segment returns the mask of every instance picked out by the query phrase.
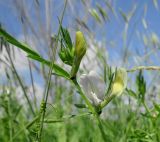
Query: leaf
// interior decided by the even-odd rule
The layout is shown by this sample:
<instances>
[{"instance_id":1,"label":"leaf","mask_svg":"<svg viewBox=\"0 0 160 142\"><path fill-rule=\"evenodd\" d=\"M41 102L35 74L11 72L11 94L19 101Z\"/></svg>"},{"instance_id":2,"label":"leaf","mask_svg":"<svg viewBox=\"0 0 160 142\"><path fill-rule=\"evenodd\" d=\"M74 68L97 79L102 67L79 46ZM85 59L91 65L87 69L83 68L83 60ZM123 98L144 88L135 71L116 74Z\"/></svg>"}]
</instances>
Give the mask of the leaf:
<instances>
[{"instance_id":1,"label":"leaf","mask_svg":"<svg viewBox=\"0 0 160 142\"><path fill-rule=\"evenodd\" d=\"M142 74L142 71L140 71L136 78L136 84L138 89L138 93L139 97L141 100L143 102L145 98L146 88L146 83Z\"/></svg>"},{"instance_id":2,"label":"leaf","mask_svg":"<svg viewBox=\"0 0 160 142\"><path fill-rule=\"evenodd\" d=\"M0 30L0 36L1 36L8 42L12 44L21 49L27 53L29 58L31 58L45 64L46 65L50 66L51 64L51 62L44 59L35 51L31 49L28 45L21 42L20 42L13 37L4 30L1 27ZM53 64L53 69L56 74L60 76L64 77L68 79L70 78L69 74L63 69L59 66L55 64Z\"/></svg>"},{"instance_id":3,"label":"leaf","mask_svg":"<svg viewBox=\"0 0 160 142\"><path fill-rule=\"evenodd\" d=\"M54 63L53 66L54 74L58 75L59 76L65 77L66 79L70 79L70 75L67 73L69 72L67 72L62 68L58 65ZM51 63L51 62L40 57L32 55L28 55L28 57L37 61L41 62L41 63L46 65L50 67Z\"/></svg>"},{"instance_id":4,"label":"leaf","mask_svg":"<svg viewBox=\"0 0 160 142\"><path fill-rule=\"evenodd\" d=\"M61 24L60 26L60 30L61 38L60 37L61 44L61 48L59 52L59 56L60 58L64 63L70 65L71 67L73 63L74 53L74 49L70 35L67 29L63 28Z\"/></svg>"},{"instance_id":5,"label":"leaf","mask_svg":"<svg viewBox=\"0 0 160 142\"><path fill-rule=\"evenodd\" d=\"M87 108L85 104L75 104L74 103L75 107L82 109L80 108Z\"/></svg>"},{"instance_id":6,"label":"leaf","mask_svg":"<svg viewBox=\"0 0 160 142\"><path fill-rule=\"evenodd\" d=\"M13 37L4 30L1 28L0 29L0 36L2 36L5 40L14 45L26 52L26 53L31 54L35 56L40 56L37 52L31 49L27 44L20 42Z\"/></svg>"},{"instance_id":7,"label":"leaf","mask_svg":"<svg viewBox=\"0 0 160 142\"><path fill-rule=\"evenodd\" d=\"M154 102L154 107L160 114L160 104L158 104Z\"/></svg>"},{"instance_id":8,"label":"leaf","mask_svg":"<svg viewBox=\"0 0 160 142\"><path fill-rule=\"evenodd\" d=\"M130 89L126 89L126 90L130 96L135 97L133 98L137 98L137 94L132 90Z\"/></svg>"},{"instance_id":9,"label":"leaf","mask_svg":"<svg viewBox=\"0 0 160 142\"><path fill-rule=\"evenodd\" d=\"M109 95L111 93L112 87L112 82L115 76L115 74L116 73L112 72L112 68L111 67L107 67L107 79L108 83L107 88L105 92L105 95Z\"/></svg>"},{"instance_id":10,"label":"leaf","mask_svg":"<svg viewBox=\"0 0 160 142\"><path fill-rule=\"evenodd\" d=\"M73 46L72 41L70 35L67 29L66 29L61 26L60 29L62 38L64 41L66 46L69 47L69 48L71 51Z\"/></svg>"}]
</instances>

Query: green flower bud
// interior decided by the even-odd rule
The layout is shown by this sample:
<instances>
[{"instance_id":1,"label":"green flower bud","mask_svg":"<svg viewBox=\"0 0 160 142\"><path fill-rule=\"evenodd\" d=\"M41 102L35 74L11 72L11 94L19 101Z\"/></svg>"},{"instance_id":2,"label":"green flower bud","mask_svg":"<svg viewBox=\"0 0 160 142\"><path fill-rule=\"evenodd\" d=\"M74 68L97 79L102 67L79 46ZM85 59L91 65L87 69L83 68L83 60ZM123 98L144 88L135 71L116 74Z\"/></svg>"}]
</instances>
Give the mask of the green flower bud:
<instances>
[{"instance_id":1,"label":"green flower bud","mask_svg":"<svg viewBox=\"0 0 160 142\"><path fill-rule=\"evenodd\" d=\"M127 84L127 73L125 69L123 68L121 68L117 70L115 76L115 77L112 83L112 90L111 94L114 95L118 96L121 95L125 88L126 88Z\"/></svg>"},{"instance_id":2,"label":"green flower bud","mask_svg":"<svg viewBox=\"0 0 160 142\"><path fill-rule=\"evenodd\" d=\"M82 57L84 56L86 52L86 48L87 46L86 41L82 32L78 31L77 33L76 31L76 35L75 50L75 54L76 58L78 58L81 62Z\"/></svg>"},{"instance_id":3,"label":"green flower bud","mask_svg":"<svg viewBox=\"0 0 160 142\"><path fill-rule=\"evenodd\" d=\"M74 59L71 72L71 77L75 77L78 71L80 64L81 61L86 52L87 48L87 44L86 41L82 32L78 31L77 33L76 31L76 35L75 48L75 52Z\"/></svg>"}]
</instances>

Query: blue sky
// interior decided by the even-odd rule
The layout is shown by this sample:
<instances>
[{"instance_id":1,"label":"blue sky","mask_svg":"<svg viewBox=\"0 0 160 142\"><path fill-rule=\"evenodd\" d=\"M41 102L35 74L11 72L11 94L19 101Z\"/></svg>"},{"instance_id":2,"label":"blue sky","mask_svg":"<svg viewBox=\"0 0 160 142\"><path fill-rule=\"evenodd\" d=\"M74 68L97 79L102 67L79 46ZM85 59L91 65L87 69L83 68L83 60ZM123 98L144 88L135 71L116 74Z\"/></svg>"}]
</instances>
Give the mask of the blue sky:
<instances>
[{"instance_id":1,"label":"blue sky","mask_svg":"<svg viewBox=\"0 0 160 142\"><path fill-rule=\"evenodd\" d=\"M108 10L105 4L104 0L95 1L97 0L92 0L92 4L91 7L96 9L96 5L97 3L103 8L107 11L110 20L105 22L101 24L94 25L96 22L94 18L89 14L87 25L90 29L95 35L95 39L99 41L105 41L105 46L109 53L109 58L112 64L113 60L117 61L122 58L122 54L121 54L123 50L125 45L123 39L123 34L125 26L125 22L120 13L120 10L127 14L132 10L135 5L136 7L136 11L134 15L129 23L127 34L127 42L130 38L130 42L131 43L127 44L130 51L136 54L139 53L141 58L144 54L144 46L143 41L141 38L142 35L147 35L148 37L151 33L155 33L159 38L160 34L160 27L159 29L160 21L160 13L159 6L157 10L154 5L152 0L113 0L112 5L117 17ZM16 1L6 0L4 1L0 0L0 22L5 29L10 33L18 38L22 36L23 34L22 26L21 21L16 6L12 3ZM77 3L73 0L73 4L75 8L73 12L70 6L67 7L67 10L64 18L63 25L69 28L72 35L75 31L75 25L76 25L74 21L76 17L82 20L85 18L83 12L85 11L83 5L79 0ZM57 2L56 0L50 0L52 9L51 16L51 33L56 33L58 25L58 21L57 16L59 16L62 11L63 5L64 4L63 0ZM29 15L33 18L31 18L35 28L38 32L38 22L36 17L35 19L35 4L34 0L25 1L25 6L29 11ZM46 30L45 4L45 0L39 0L40 8L41 21L43 25L45 30ZM160 65L159 61L157 57L151 56L151 61L152 59L151 65ZM133 56L128 58L130 65L127 67L131 67L135 64L134 61ZM145 29L142 23L142 19L146 19L145 20L147 24L149 28ZM41 47L46 44L40 38ZM114 42L115 47L111 47L111 42ZM147 8L145 16L144 12L145 6ZM31 36L31 31L29 31L29 36ZM158 51L156 55L160 55ZM139 64L144 64L143 62ZM137 35L140 34L140 37Z\"/></svg>"},{"instance_id":2,"label":"blue sky","mask_svg":"<svg viewBox=\"0 0 160 142\"><path fill-rule=\"evenodd\" d=\"M144 12L144 5L147 5L148 9L147 7L146 21L148 22L150 30L151 28L152 30L153 31L158 33L159 29L160 19L159 10L156 10L153 4L153 1L151 0L123 0L125 1L118 0L114 0L113 3L113 7L116 11L116 15L117 14L119 14L119 10L119 9L123 9L121 10L126 13L130 11L133 7L133 5L137 5L137 10L136 15L133 19L133 21L137 20L137 17L141 15L142 16ZM15 12L15 8L13 4L13 1L7 0L3 1L0 1L0 21L5 27L5 28L13 34L17 35L18 34L22 34L21 24L17 13ZM118 26L116 19L113 17L111 17L111 22L106 24L100 29L107 29L107 31L111 37L114 36L112 37L116 36L113 34L115 28L116 30L117 26L123 27L123 19L118 15L118 22ZM59 14L63 3L62 1L58 3L57 4L57 5L61 5L59 11L52 16L56 17L60 15ZM44 15L44 5L43 0L41 0L41 13L43 17ZM29 0L28 2L27 0L27 7L32 7L34 4L33 0ZM104 6L105 8L103 0L100 0L99 2L103 8ZM98 1L93 0L93 8L97 2ZM139 30L144 30L140 27L139 25ZM32 14L33 17L33 11L30 11ZM54 4L55 3L56 4L57 3L52 0ZM98 35L99 38L102 36ZM112 28L109 27L113 26L112 27Z\"/></svg>"},{"instance_id":3,"label":"blue sky","mask_svg":"<svg viewBox=\"0 0 160 142\"><path fill-rule=\"evenodd\" d=\"M160 23L160 19L159 10L157 10L153 4L153 0L123 0L125 1L119 0L114 0L113 3L114 9L118 17L118 19L117 19L111 14L110 18L110 22L106 22L102 27L98 29L100 31L96 34L98 39L106 38L101 36L101 35L105 29L108 36L107 37L108 40L115 38L115 32L120 34L123 30L124 26L124 22L119 12L119 8L120 10L121 8L124 13L128 13L133 7L135 4L137 7L136 13L135 15L130 23L131 25L129 26L132 26L133 23L138 21L139 23L137 27L135 28L142 32L145 32L142 26L141 20L142 19L138 17L143 17L144 9L145 4L147 7L147 12L145 18L148 24L148 26L149 30L154 32L158 34L159 35L160 34L159 27ZM21 35L22 33L22 27L18 15L15 10L16 9L13 4L13 1L7 0L3 1L0 1L0 21L2 24L7 30L8 31L14 35ZM53 16L55 18L53 22L58 21L56 17L59 16L61 10L63 5L63 1L57 3L56 1L52 0L52 2L58 5L59 9L55 9L58 10L56 14L55 12ZM44 2L45 1L41 0L40 3L42 18L46 19L45 18L44 10L45 10L44 6ZM95 7L95 4L98 3L103 7L105 8L104 1L102 0L98 1L94 0L92 2L93 7ZM29 0L26 7L33 7L34 3L33 0ZM71 15L66 14L66 15L69 21L69 17L71 17L72 19L72 13L68 13L71 14ZM34 10L29 12L33 17L34 15ZM66 24L67 28L68 27L70 26ZM64 23L66 22L64 19ZM90 29L93 30L94 32L94 29Z\"/></svg>"}]
</instances>

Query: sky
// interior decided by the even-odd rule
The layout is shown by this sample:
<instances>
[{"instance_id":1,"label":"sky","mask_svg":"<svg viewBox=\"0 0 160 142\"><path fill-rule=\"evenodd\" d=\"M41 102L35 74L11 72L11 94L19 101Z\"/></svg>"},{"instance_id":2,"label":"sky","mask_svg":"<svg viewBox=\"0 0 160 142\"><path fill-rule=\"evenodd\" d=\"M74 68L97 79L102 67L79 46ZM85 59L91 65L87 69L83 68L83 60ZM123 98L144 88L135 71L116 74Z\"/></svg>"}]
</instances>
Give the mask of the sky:
<instances>
[{"instance_id":1,"label":"sky","mask_svg":"<svg viewBox=\"0 0 160 142\"><path fill-rule=\"evenodd\" d=\"M118 26L119 27L119 31L121 31L124 24L123 25L123 20L119 13L120 8L123 12L127 13L132 9L135 4L137 7L136 15L134 16L132 21L135 21L141 19L138 17L142 17L144 14L144 6L147 6L147 12L145 17L149 27L148 28L155 32L159 35L159 28L160 20L159 9L157 10L154 5L152 0L113 0L113 7L115 11L116 14L118 14L118 20L113 17L112 19L112 16L110 22L106 22L105 26L104 27L98 30L102 30L106 29L108 34L110 37L115 37L114 33ZM22 34L22 29L21 25L20 20L14 6L14 1L20 2L20 0L0 0L0 21L2 25L4 25L7 30L14 35L16 35L17 36ZM61 10L63 5L63 0L56 2L56 0L50 0L52 4L57 4L56 8L54 7L56 9ZM34 4L34 0L28 0L27 2L25 1L27 4L26 8L27 7L31 10L30 13L33 17L34 13L32 10L32 8ZM92 0L92 4L93 8L98 2L102 7L105 7L104 4L103 0L101 0L97 2L96 0ZM43 0L40 0L40 5L41 3L40 9L41 7L41 12L42 16L45 16L44 12L45 10L44 4ZM139 24L138 28L139 30L143 30L143 28L141 28L142 24ZM54 13L56 16L53 17L59 16L59 10L57 13ZM102 38L100 35L96 35L101 39ZM23 1L25 0L21 0Z\"/></svg>"},{"instance_id":2,"label":"sky","mask_svg":"<svg viewBox=\"0 0 160 142\"><path fill-rule=\"evenodd\" d=\"M110 1L114 10L115 14L113 14L105 4L104 0L98 0L100 1L92 0L90 5L89 10L93 8L96 9L97 4L101 6L105 10L109 16L109 19L104 22L96 24L95 18L86 10L85 11L84 6L80 0L79 1L69 0L63 22L63 25L68 28L71 33L72 37L74 37L75 30L78 28L74 21L76 17L81 20L87 20L87 25L94 34L95 41L99 43L103 43L108 53L109 57L109 64L117 66L125 66L128 68L132 67L135 65L143 65L145 62L140 62L142 58L145 54L149 53L153 45L150 45L147 52L145 52L144 47L143 36L150 38L153 32L159 40L160 34L160 5L159 1L153 0L114 0ZM53 34L57 33L58 24L58 17L60 17L64 4L64 0L50 0L48 5L46 6L46 1L42 0L0 0L0 22L3 27L11 34L21 41L25 39L23 26L22 26L20 13L26 12L17 5L18 5L23 3L28 13L25 17L29 16L34 29L36 34L33 37L33 32L31 28L27 28L27 41L33 48L37 47L43 47L44 51L38 48L38 51L45 56L45 52L44 52L47 41L47 37L40 36L46 32ZM135 9L135 11L128 24L126 44L123 37L126 26L122 13L127 14ZM158 58L160 54L158 49L154 49L157 50L150 58L151 62L146 65L160 65ZM127 63L125 65L122 59L123 56L122 51L126 48L128 48L128 52L131 53L127 59ZM25 72L23 69L23 74L27 79L28 73L28 68ZM40 10L40 18L37 17L36 8ZM36 77L37 82L41 82L40 78ZM48 12L46 9L47 6L51 8ZM79 29L83 31L87 34L87 32L82 28ZM23 64L18 67L22 68L24 64ZM145 23L148 27L143 27ZM88 12L88 15L83 13ZM40 27L42 32L39 32ZM157 2L157 6L154 2ZM49 23L46 23L48 19ZM32 40L35 40L34 44ZM46 18L49 17L49 19ZM156 54L156 56L153 55Z\"/></svg>"},{"instance_id":3,"label":"sky","mask_svg":"<svg viewBox=\"0 0 160 142\"><path fill-rule=\"evenodd\" d=\"M139 22L136 28L136 30L143 32L145 32L141 21L143 16L145 19L148 25L148 29L154 32L160 36L159 26L160 24L160 20L159 9L157 10L154 5L152 0L113 0L112 4L114 9L117 16L117 18L112 14L108 13L110 14L110 22L106 22L101 28L97 29L95 29L99 31L96 37L101 40L106 37L108 40L115 39L115 32L120 34L123 31L124 27L124 21L122 17L119 12L120 8L124 13L127 13L132 10L133 7L136 6L136 10L135 14L131 20L130 24L129 33L132 29L132 27L135 22ZM20 0L0 0L0 21L7 31L14 35L18 37L22 35L22 24L21 24L19 15L17 13L16 9L17 9L14 5L14 1L20 2ZM50 0L52 5L56 5L58 6L53 6L53 9L57 11L52 17L55 18L53 22L58 21L56 17L59 16L61 10L63 5L63 0L57 2L56 0ZM31 16L35 16L34 14L34 10L32 10L34 4L34 0L30 0L26 1L22 0L23 1L28 5L25 5L29 10ZM44 20L45 18L45 4L43 0L40 0L41 15ZM93 9L97 3L101 5L103 7L105 7L104 0L101 0L97 2L96 0L92 0L92 3ZM145 5L147 7L147 11L145 17L144 14L144 9ZM72 13L69 13L70 15L68 16L68 12L67 14L66 12L66 17L70 20L68 17L71 17L72 19ZM92 25L93 20L93 17L90 21L89 26ZM101 37L104 30L105 32L106 36ZM64 19L64 24L65 26L66 21ZM71 26L66 24L67 28L68 27ZM118 40L121 36L117 36ZM32 22L36 23L36 20ZM81 12L82 14L83 16L83 12ZM94 29L90 29L93 30L94 32Z\"/></svg>"}]
</instances>

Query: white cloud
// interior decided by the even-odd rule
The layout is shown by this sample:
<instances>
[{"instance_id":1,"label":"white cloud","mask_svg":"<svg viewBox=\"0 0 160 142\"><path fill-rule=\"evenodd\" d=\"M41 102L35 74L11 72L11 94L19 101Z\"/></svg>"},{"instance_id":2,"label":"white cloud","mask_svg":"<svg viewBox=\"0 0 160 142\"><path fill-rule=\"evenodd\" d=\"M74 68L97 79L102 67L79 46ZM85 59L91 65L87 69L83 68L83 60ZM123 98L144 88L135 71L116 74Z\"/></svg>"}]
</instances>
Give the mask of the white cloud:
<instances>
[{"instance_id":1,"label":"white cloud","mask_svg":"<svg viewBox=\"0 0 160 142\"><path fill-rule=\"evenodd\" d=\"M14 64L17 71L22 73L26 71L29 71L28 65L27 54L25 52L18 48L10 44L10 48L11 54L13 61ZM6 52L6 47L4 46L1 48L3 49L1 53L0 51L0 60L3 60L1 61L0 62L0 75L4 76L5 74L5 69L9 67L9 66L11 67L7 51ZM24 37L24 35L19 35L17 39L20 41L25 42L23 41L27 40L27 44L31 46L30 47L34 49L35 51L37 46L38 47L36 40L34 40L33 36L29 36L29 35ZM6 62L7 64L7 65L5 64Z\"/></svg>"},{"instance_id":2,"label":"white cloud","mask_svg":"<svg viewBox=\"0 0 160 142\"><path fill-rule=\"evenodd\" d=\"M25 53L16 48L11 46L10 49L14 48L14 53L12 53L11 54L13 60L12 60L15 66L15 67L17 70L23 72L21 71L26 71L28 68L28 63L27 58ZM0 64L0 74L3 75L4 75L5 71L5 68L10 67L11 67L11 65L9 59L8 54L5 48L7 47L2 47L4 48L2 52L0 54L0 59L4 61L6 63L5 65L2 61ZM12 50L10 51L12 52Z\"/></svg>"},{"instance_id":3,"label":"white cloud","mask_svg":"<svg viewBox=\"0 0 160 142\"><path fill-rule=\"evenodd\" d=\"M98 41L94 41L89 39L88 40L87 39L88 43L89 46L87 50L86 54L82 60L80 67L80 69L84 70L85 68L88 71L94 70L95 71L99 71L101 65L103 65L102 61L101 63L99 56L98 58L98 52L103 51L105 52L102 53L104 57L105 55L107 59L108 56L107 51L103 49L106 48L102 46L104 46L102 42Z\"/></svg>"}]
</instances>

